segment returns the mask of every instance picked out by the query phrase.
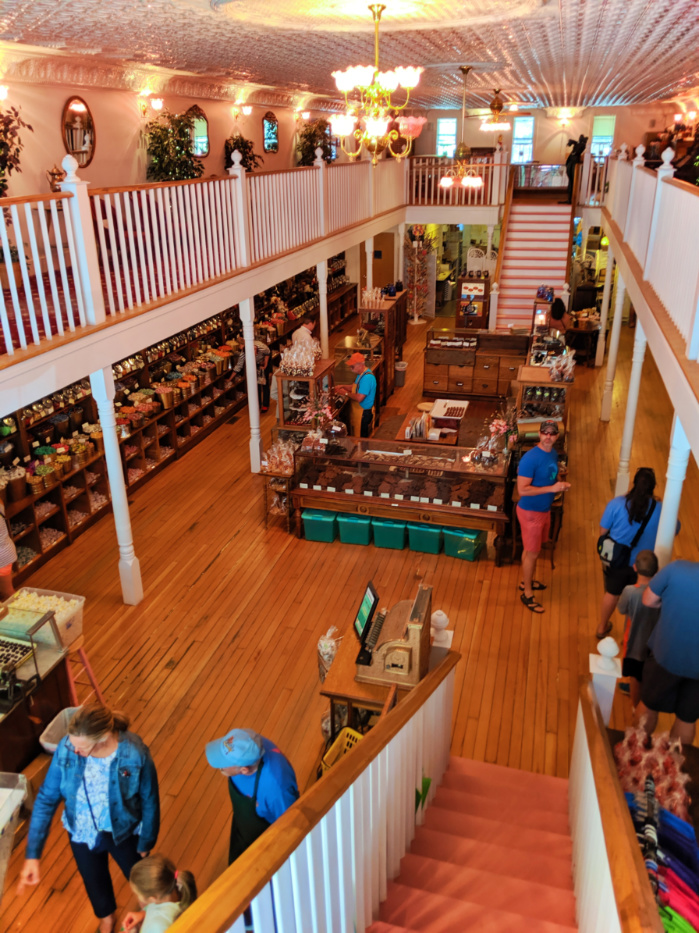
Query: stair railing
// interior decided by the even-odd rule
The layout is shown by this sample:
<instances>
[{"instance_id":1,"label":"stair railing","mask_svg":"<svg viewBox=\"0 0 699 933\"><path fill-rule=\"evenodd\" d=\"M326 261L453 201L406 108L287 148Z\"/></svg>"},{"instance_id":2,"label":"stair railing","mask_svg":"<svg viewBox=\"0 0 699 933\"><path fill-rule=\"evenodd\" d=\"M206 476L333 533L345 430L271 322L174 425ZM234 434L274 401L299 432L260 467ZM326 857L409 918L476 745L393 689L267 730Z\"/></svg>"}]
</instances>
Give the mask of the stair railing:
<instances>
[{"instance_id":1,"label":"stair railing","mask_svg":"<svg viewBox=\"0 0 699 933\"><path fill-rule=\"evenodd\" d=\"M663 929L627 804L619 782L613 755L599 707L590 682L586 680L581 686L569 779L569 807L573 853L573 872L579 933L662 933Z\"/></svg>"},{"instance_id":2,"label":"stair railing","mask_svg":"<svg viewBox=\"0 0 699 933\"><path fill-rule=\"evenodd\" d=\"M250 905L255 933L305 933L320 930L330 933L362 933L378 916L379 902L386 897L387 883L398 874L400 862L447 767L449 758L455 667L461 655L448 651L437 665L362 740L318 781L218 878L171 927L172 933L225 933L244 933L243 910Z\"/></svg>"},{"instance_id":3,"label":"stair railing","mask_svg":"<svg viewBox=\"0 0 699 933\"><path fill-rule=\"evenodd\" d=\"M495 331L497 324L499 286L507 234L515 183L516 167L510 166L505 200L496 267L492 277L492 283L490 298L489 323L488 330Z\"/></svg>"}]
</instances>

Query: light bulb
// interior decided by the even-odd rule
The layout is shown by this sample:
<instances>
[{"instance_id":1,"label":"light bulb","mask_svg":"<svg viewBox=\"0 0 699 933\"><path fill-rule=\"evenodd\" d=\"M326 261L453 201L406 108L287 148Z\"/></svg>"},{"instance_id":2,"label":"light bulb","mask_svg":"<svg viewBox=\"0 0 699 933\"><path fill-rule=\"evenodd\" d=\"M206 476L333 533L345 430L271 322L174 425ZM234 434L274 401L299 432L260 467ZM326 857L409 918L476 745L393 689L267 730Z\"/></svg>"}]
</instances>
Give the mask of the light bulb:
<instances>
[{"instance_id":1,"label":"light bulb","mask_svg":"<svg viewBox=\"0 0 699 933\"><path fill-rule=\"evenodd\" d=\"M243 115L248 116L252 113L252 106L248 105L246 105L242 107L242 111Z\"/></svg>"},{"instance_id":2,"label":"light bulb","mask_svg":"<svg viewBox=\"0 0 699 933\"><path fill-rule=\"evenodd\" d=\"M365 126L367 135L371 138L380 138L386 135L389 123L389 117L374 116L376 117L365 117Z\"/></svg>"},{"instance_id":3,"label":"light bulb","mask_svg":"<svg viewBox=\"0 0 699 933\"><path fill-rule=\"evenodd\" d=\"M0 85L0 100L4 100L8 98L9 91L8 87L3 85Z\"/></svg>"},{"instance_id":4,"label":"light bulb","mask_svg":"<svg viewBox=\"0 0 699 933\"><path fill-rule=\"evenodd\" d=\"M163 109L164 103L163 99L157 98L153 98L150 102L152 109L156 111L160 111Z\"/></svg>"},{"instance_id":5,"label":"light bulb","mask_svg":"<svg viewBox=\"0 0 699 933\"><path fill-rule=\"evenodd\" d=\"M338 114L331 117L330 122L333 135L344 137L351 135L354 130L356 122L356 118L349 114Z\"/></svg>"},{"instance_id":6,"label":"light bulb","mask_svg":"<svg viewBox=\"0 0 699 933\"><path fill-rule=\"evenodd\" d=\"M344 93L351 91L354 87L354 80L353 69L349 69L344 72L338 71L332 72L332 76L335 80L338 90Z\"/></svg>"},{"instance_id":7,"label":"light bulb","mask_svg":"<svg viewBox=\"0 0 699 933\"><path fill-rule=\"evenodd\" d=\"M414 88L419 84L421 73L425 70L421 67L410 67L397 67L395 70L400 86L409 90Z\"/></svg>"},{"instance_id":8,"label":"light bulb","mask_svg":"<svg viewBox=\"0 0 699 933\"><path fill-rule=\"evenodd\" d=\"M439 183L440 187L447 189L453 186L454 181L451 176L443 176Z\"/></svg>"},{"instance_id":9,"label":"light bulb","mask_svg":"<svg viewBox=\"0 0 699 933\"><path fill-rule=\"evenodd\" d=\"M399 83L398 75L392 71L380 72L377 76L377 83L382 89L390 94L397 90Z\"/></svg>"}]
</instances>

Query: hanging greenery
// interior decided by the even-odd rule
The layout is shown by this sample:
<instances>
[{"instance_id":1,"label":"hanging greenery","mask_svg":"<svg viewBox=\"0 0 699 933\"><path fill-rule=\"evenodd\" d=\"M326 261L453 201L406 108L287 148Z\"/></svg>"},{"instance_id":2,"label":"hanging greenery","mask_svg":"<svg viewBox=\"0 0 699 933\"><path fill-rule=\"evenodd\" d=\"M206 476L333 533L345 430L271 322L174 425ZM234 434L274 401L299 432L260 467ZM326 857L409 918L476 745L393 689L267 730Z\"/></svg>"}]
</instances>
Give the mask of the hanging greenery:
<instances>
[{"instance_id":1,"label":"hanging greenery","mask_svg":"<svg viewBox=\"0 0 699 933\"><path fill-rule=\"evenodd\" d=\"M299 141L296 148L299 155L298 166L312 166L316 158L315 151L319 146L322 150L322 159L326 162L332 162L333 156L329 122L323 118L305 123L298 133Z\"/></svg>"},{"instance_id":2,"label":"hanging greenery","mask_svg":"<svg viewBox=\"0 0 699 933\"><path fill-rule=\"evenodd\" d=\"M225 153L224 170L227 171L232 166L231 158L233 151L238 150L241 154L242 158L241 163L246 172L253 172L259 165L264 162L264 158L254 152L254 145L252 141L245 138L239 132L229 137L225 142Z\"/></svg>"},{"instance_id":3,"label":"hanging greenery","mask_svg":"<svg viewBox=\"0 0 699 933\"><path fill-rule=\"evenodd\" d=\"M193 153L193 139L194 117L191 113L175 114L163 111L157 118L149 122L146 128L148 144L149 163L147 171L147 179L154 181L163 181L186 180L197 178L203 174L204 168L203 163Z\"/></svg>"},{"instance_id":4,"label":"hanging greenery","mask_svg":"<svg viewBox=\"0 0 699 933\"><path fill-rule=\"evenodd\" d=\"M20 156L23 147L23 143L20 136L20 129L26 129L33 133L33 128L24 121L15 107L11 107L6 111L0 113L0 197L6 197L8 185L8 177L13 171L21 173Z\"/></svg>"}]
</instances>

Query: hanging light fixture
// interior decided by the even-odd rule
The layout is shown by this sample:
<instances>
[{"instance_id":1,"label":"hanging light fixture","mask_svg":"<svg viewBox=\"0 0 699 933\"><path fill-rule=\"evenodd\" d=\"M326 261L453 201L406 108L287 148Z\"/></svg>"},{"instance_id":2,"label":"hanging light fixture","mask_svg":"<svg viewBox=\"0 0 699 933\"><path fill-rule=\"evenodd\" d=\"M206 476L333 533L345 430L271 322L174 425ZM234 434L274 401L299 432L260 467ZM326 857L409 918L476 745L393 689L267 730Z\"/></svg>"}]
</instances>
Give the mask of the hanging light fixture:
<instances>
[{"instance_id":1,"label":"hanging light fixture","mask_svg":"<svg viewBox=\"0 0 699 933\"><path fill-rule=\"evenodd\" d=\"M471 149L464 141L464 134L466 114L466 85L469 72L472 70L472 66L459 66L463 76L461 127L461 139L456 149L456 164L448 169L439 182L440 186L446 189L452 187L455 183L459 183L464 187L479 188L483 186L483 179L469 164L471 156Z\"/></svg>"},{"instance_id":2,"label":"hanging light fixture","mask_svg":"<svg viewBox=\"0 0 699 933\"><path fill-rule=\"evenodd\" d=\"M397 118L399 129L388 129L395 116L390 111L403 111L409 102L410 93L418 84L423 67L398 67L391 71L379 72L379 26L382 12L387 8L382 4L373 4L368 7L372 14L374 24L375 66L353 66L343 72L337 71L332 73L338 89L344 93L347 112L331 117L332 134L340 138L342 150L352 159L359 158L363 147L372 155L372 165L377 165L378 157L386 148L398 161L410 154L414 139L419 135L426 120L424 117L411 117L401 116ZM401 86L406 92L406 99L400 106L392 100L392 94ZM396 152L391 146L401 137L407 141L403 152ZM359 145L355 151L346 148L350 136L354 137ZM349 101L349 93L354 90L359 92L359 102Z\"/></svg>"},{"instance_id":3,"label":"hanging light fixture","mask_svg":"<svg viewBox=\"0 0 699 933\"><path fill-rule=\"evenodd\" d=\"M481 123L480 129L483 131L497 132L508 131L511 129L511 125L507 120L501 119L501 114L504 107L504 103L500 97L500 89L494 89L495 96L490 104L490 108L492 116Z\"/></svg>"}]
</instances>

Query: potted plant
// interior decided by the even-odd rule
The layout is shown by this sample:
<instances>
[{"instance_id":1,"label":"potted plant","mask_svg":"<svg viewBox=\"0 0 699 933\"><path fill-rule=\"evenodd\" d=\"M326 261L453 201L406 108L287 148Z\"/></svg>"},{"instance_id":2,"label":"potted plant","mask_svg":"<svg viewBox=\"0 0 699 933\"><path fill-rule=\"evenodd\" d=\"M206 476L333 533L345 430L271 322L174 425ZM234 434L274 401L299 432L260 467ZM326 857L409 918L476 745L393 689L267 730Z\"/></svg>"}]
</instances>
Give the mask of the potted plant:
<instances>
[{"instance_id":1,"label":"potted plant","mask_svg":"<svg viewBox=\"0 0 699 933\"><path fill-rule=\"evenodd\" d=\"M22 119L18 110L14 107L10 107L7 111L0 112L0 197L6 197L9 176L13 171L21 173L20 156L23 147L23 143L20 136L20 129L26 129L33 133L33 128Z\"/></svg>"},{"instance_id":2,"label":"potted plant","mask_svg":"<svg viewBox=\"0 0 699 933\"><path fill-rule=\"evenodd\" d=\"M231 158L234 151L239 151L242 157L241 164L247 173L255 170L259 164L264 162L264 158L254 152L254 145L252 141L245 138L239 132L227 138L225 142L225 151L224 170L226 171L232 166Z\"/></svg>"},{"instance_id":3,"label":"potted plant","mask_svg":"<svg viewBox=\"0 0 699 933\"><path fill-rule=\"evenodd\" d=\"M146 129L148 144L149 163L147 171L147 179L154 181L164 181L187 180L197 178L203 174L204 168L202 161L193 154L193 139L194 115L190 113L174 114L164 111L155 119L148 123Z\"/></svg>"},{"instance_id":4,"label":"potted plant","mask_svg":"<svg viewBox=\"0 0 699 933\"><path fill-rule=\"evenodd\" d=\"M298 166L311 166L314 162L316 157L315 150L320 147L322 151L322 159L326 162L331 162L333 158L330 125L323 117L316 120L305 123L298 133L299 141L296 148L299 155Z\"/></svg>"}]
</instances>

